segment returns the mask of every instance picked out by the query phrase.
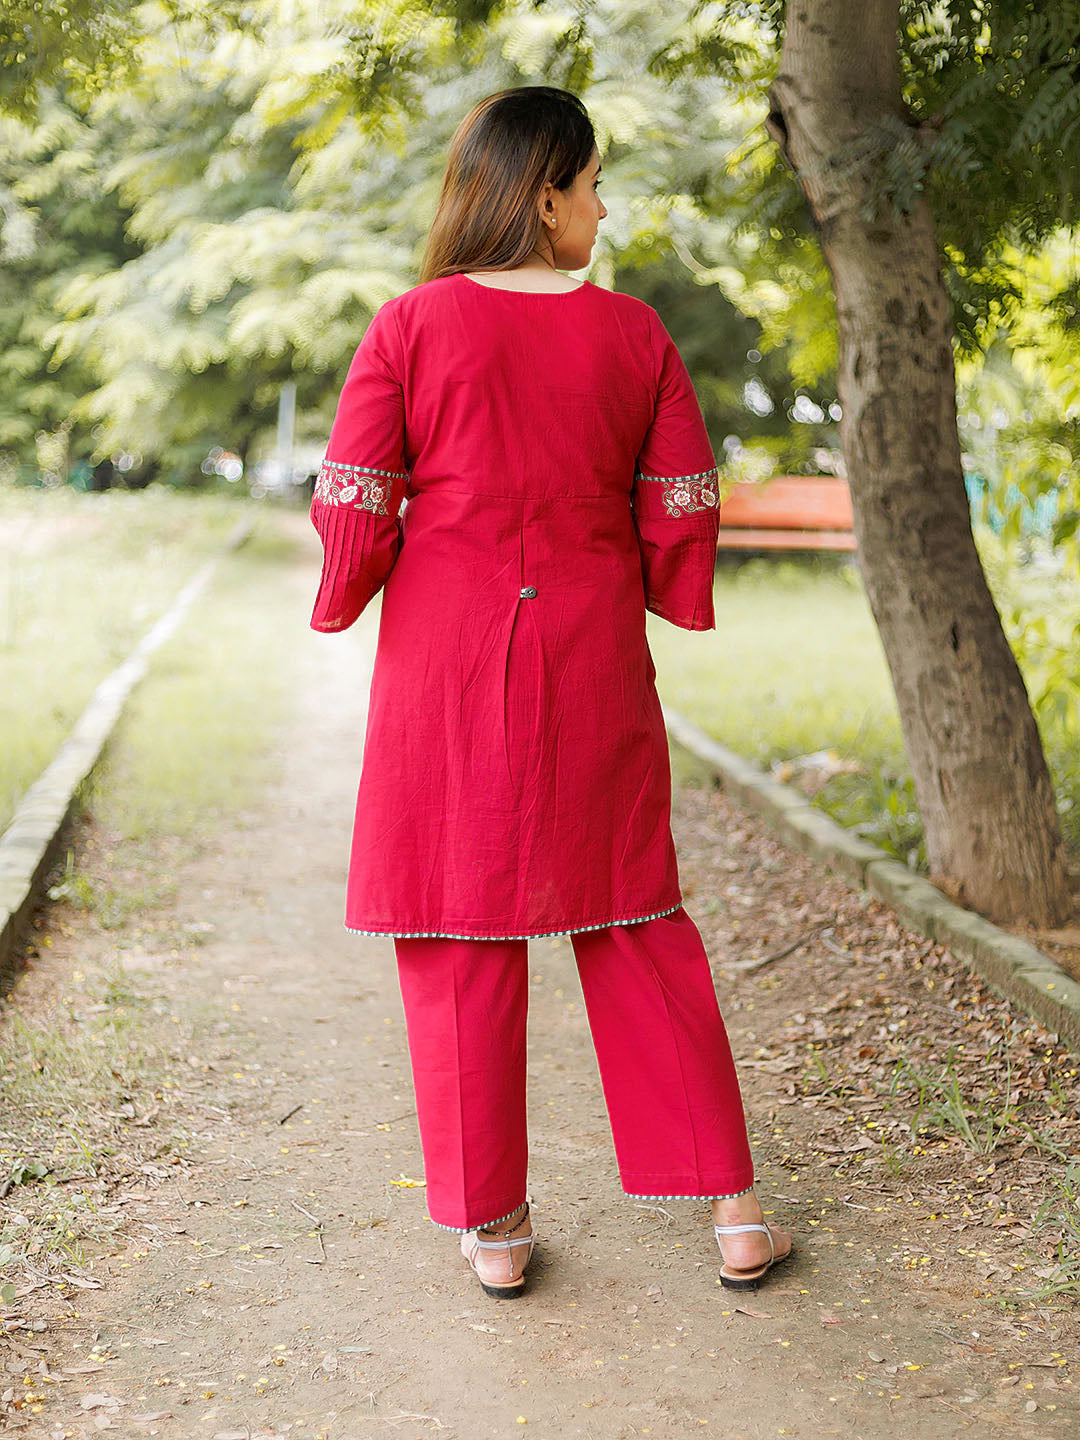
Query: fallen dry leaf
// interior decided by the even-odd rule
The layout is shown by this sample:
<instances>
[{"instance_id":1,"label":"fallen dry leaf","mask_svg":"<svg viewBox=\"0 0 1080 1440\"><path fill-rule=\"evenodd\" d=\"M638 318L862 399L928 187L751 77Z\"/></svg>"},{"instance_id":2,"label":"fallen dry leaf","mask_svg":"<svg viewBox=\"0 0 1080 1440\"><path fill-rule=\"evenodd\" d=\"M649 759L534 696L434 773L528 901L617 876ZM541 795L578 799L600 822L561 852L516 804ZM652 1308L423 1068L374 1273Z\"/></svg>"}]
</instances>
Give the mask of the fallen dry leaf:
<instances>
[{"instance_id":1,"label":"fallen dry leaf","mask_svg":"<svg viewBox=\"0 0 1080 1440\"><path fill-rule=\"evenodd\" d=\"M126 1401L119 1397L106 1394L91 1394L83 1395L80 1399L80 1405L82 1409L87 1410L100 1407L112 1407L126 1405Z\"/></svg>"}]
</instances>

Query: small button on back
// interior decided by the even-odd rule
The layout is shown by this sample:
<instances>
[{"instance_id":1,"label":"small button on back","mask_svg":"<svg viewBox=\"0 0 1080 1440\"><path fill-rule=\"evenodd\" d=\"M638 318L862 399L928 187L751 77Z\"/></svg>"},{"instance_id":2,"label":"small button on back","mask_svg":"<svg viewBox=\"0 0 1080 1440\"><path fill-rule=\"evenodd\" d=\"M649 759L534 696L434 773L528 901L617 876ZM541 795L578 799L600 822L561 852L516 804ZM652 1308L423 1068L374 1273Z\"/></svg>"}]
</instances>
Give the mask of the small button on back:
<instances>
[{"instance_id":1,"label":"small button on back","mask_svg":"<svg viewBox=\"0 0 1080 1440\"><path fill-rule=\"evenodd\" d=\"M535 587L531 586L527 586L520 589L520 596L523 598L532 598L537 595L537 591Z\"/></svg>"}]
</instances>

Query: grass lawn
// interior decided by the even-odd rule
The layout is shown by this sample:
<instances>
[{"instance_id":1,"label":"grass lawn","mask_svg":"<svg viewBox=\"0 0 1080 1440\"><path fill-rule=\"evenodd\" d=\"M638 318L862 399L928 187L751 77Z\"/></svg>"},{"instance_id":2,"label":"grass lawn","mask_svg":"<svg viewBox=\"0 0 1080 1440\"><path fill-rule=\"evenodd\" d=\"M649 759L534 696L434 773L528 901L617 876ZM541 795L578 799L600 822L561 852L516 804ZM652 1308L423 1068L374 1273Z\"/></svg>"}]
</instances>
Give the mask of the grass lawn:
<instances>
[{"instance_id":1,"label":"grass lawn","mask_svg":"<svg viewBox=\"0 0 1080 1440\"><path fill-rule=\"evenodd\" d=\"M97 818L124 843L140 843L164 834L180 840L195 834L207 822L226 816L235 819L277 774L281 757L274 745L278 729L288 712L296 667L294 633L305 633L295 596L282 578L297 549L281 511L259 509L251 537L226 558L177 631L153 657L149 674L133 693L82 798Z\"/></svg>"},{"instance_id":2,"label":"grass lawn","mask_svg":"<svg viewBox=\"0 0 1080 1440\"><path fill-rule=\"evenodd\" d=\"M768 769L778 762L826 749L860 766L856 772L836 774L815 793L813 801L839 821L922 871L927 867L922 834L889 673L859 571L831 557L752 559L718 568L714 588L717 630L687 633L650 614L648 632L661 696L716 740ZM1070 852L1080 856L1080 758L1066 718L1048 706L1040 722ZM1013 637L1012 605L1021 604L1032 615L1044 614L1046 580L1007 578L991 563L991 587ZM1033 696L1045 680L1043 662L1032 642L1025 642L1019 661Z\"/></svg>"},{"instance_id":3,"label":"grass lawn","mask_svg":"<svg viewBox=\"0 0 1080 1440\"><path fill-rule=\"evenodd\" d=\"M7 824L23 793L51 761L101 679L120 663L203 561L215 552L244 512L242 504L228 496L184 494L157 486L142 492L79 493L69 490L0 489L0 782L0 830Z\"/></svg>"}]
</instances>

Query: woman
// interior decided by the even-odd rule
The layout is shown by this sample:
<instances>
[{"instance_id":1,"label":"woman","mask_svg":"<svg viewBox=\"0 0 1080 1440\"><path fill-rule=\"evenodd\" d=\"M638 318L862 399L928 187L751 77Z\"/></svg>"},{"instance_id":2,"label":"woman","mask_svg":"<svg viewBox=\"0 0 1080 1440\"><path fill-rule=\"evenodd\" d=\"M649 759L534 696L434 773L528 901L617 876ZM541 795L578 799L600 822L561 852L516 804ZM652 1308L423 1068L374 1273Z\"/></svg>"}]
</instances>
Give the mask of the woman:
<instances>
[{"instance_id":1,"label":"woman","mask_svg":"<svg viewBox=\"0 0 1080 1440\"><path fill-rule=\"evenodd\" d=\"M346 926L357 933L394 936L432 1222L462 1235L461 1248L488 1295L518 1294L534 1244L526 1179L526 1033L529 938L566 933L573 944L625 1193L641 1198L710 1198L725 1285L750 1288L791 1249L790 1235L763 1223L736 1074L700 933L683 907L671 830L669 753L644 621L647 609L688 630L715 629L712 588L718 525L717 469L702 416L683 361L655 310L640 300L559 273L587 267L603 208L594 131L579 98L540 85L501 91L477 104L456 131L418 286L380 305L352 358L310 512L325 549L312 628L344 630L383 589L347 889Z\"/></svg>"}]
</instances>

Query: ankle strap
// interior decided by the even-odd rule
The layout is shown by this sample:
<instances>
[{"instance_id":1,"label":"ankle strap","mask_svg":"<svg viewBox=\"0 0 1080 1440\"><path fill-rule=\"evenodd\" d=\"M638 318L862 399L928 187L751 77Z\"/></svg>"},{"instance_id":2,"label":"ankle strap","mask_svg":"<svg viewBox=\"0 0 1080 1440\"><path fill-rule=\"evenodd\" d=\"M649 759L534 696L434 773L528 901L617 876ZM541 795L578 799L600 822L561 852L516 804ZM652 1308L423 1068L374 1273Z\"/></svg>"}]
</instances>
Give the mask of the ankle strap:
<instances>
[{"instance_id":1,"label":"ankle strap","mask_svg":"<svg viewBox=\"0 0 1080 1440\"><path fill-rule=\"evenodd\" d=\"M490 1226L483 1226L477 1227L477 1235L483 1230L490 1233L502 1235L509 1235L511 1231L519 1227L528 1216L530 1212L530 1203L528 1199L522 1204L520 1217L511 1226L509 1231L498 1231ZM518 1214L518 1211L513 1211L508 1219Z\"/></svg>"},{"instance_id":2,"label":"ankle strap","mask_svg":"<svg viewBox=\"0 0 1080 1440\"><path fill-rule=\"evenodd\" d=\"M482 1248L502 1248L518 1244L530 1244L537 1238L531 1234L523 1237L506 1237L495 1240L485 1240L476 1235L473 1243Z\"/></svg>"},{"instance_id":3,"label":"ankle strap","mask_svg":"<svg viewBox=\"0 0 1080 1440\"><path fill-rule=\"evenodd\" d=\"M718 1237L725 1234L731 1235L749 1232L763 1232L769 1237L771 1254L770 1260L775 1257L775 1244L771 1228L767 1223L757 1222L749 1222L740 1224L728 1225L714 1225L714 1229Z\"/></svg>"}]
</instances>

